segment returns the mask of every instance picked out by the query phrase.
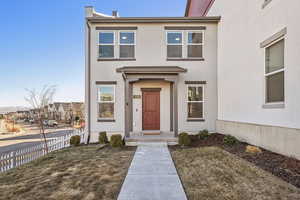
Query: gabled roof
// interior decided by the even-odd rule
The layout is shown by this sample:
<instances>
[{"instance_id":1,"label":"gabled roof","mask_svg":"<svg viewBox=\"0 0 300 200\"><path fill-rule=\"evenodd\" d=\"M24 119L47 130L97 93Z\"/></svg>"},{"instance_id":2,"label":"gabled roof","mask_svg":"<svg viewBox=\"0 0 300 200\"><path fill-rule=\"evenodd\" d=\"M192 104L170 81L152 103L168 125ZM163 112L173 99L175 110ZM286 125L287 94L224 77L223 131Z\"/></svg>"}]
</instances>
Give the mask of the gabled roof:
<instances>
[{"instance_id":1,"label":"gabled roof","mask_svg":"<svg viewBox=\"0 0 300 200\"><path fill-rule=\"evenodd\" d=\"M213 4L215 0L187 0L187 3L185 12L185 16L188 17L195 17L206 16L209 10Z\"/></svg>"}]
</instances>

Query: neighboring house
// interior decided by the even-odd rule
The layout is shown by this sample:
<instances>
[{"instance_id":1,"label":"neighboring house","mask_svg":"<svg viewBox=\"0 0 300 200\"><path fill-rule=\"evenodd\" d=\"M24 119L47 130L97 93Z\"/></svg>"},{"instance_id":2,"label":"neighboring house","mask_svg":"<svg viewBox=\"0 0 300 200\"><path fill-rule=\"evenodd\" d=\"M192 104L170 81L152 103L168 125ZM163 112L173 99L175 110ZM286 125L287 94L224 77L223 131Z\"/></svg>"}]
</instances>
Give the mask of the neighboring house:
<instances>
[{"instance_id":1,"label":"neighboring house","mask_svg":"<svg viewBox=\"0 0 300 200\"><path fill-rule=\"evenodd\" d=\"M53 120L55 119L55 108L54 104L49 104L48 107L48 119Z\"/></svg>"},{"instance_id":2,"label":"neighboring house","mask_svg":"<svg viewBox=\"0 0 300 200\"><path fill-rule=\"evenodd\" d=\"M84 108L84 103L80 102L55 102L52 104L48 105L48 113L49 119L54 119L59 121L70 122L73 120L75 120L76 115L77 116L81 119L84 119L84 112L85 106Z\"/></svg>"},{"instance_id":3,"label":"neighboring house","mask_svg":"<svg viewBox=\"0 0 300 200\"><path fill-rule=\"evenodd\" d=\"M61 120L66 122L70 120L71 116L71 103L63 102L61 103L60 104L58 110L60 116L60 120Z\"/></svg>"},{"instance_id":4,"label":"neighboring house","mask_svg":"<svg viewBox=\"0 0 300 200\"><path fill-rule=\"evenodd\" d=\"M62 103L56 102L53 103L54 109L53 107L54 113L54 119L58 121L60 121L62 118L62 114L59 109L60 109L60 104Z\"/></svg>"},{"instance_id":5,"label":"neighboring house","mask_svg":"<svg viewBox=\"0 0 300 200\"><path fill-rule=\"evenodd\" d=\"M162 132L171 134L175 136L184 131L194 134L203 129L211 131L216 131L217 107L217 27L220 17L199 17L193 18L177 17L125 18L114 16L108 16L95 12L92 7L86 7L86 88L87 132L90 137L90 142L97 142L99 132L106 131L110 134L118 133L129 138L134 134L144 132Z\"/></svg>"},{"instance_id":6,"label":"neighboring house","mask_svg":"<svg viewBox=\"0 0 300 200\"><path fill-rule=\"evenodd\" d=\"M186 11L186 16L222 16L218 26L218 82L218 110L217 131L224 134L231 134L249 143L260 146L273 151L300 159L300 94L299 90L300 82L300 28L299 24L300 14L299 10L300 6L300 0L247 0L239 1L217 0L189 0Z\"/></svg>"},{"instance_id":7,"label":"neighboring house","mask_svg":"<svg viewBox=\"0 0 300 200\"><path fill-rule=\"evenodd\" d=\"M84 103L80 102L71 102L71 105L72 117L74 121L76 117L79 117L79 119L84 120L84 109L85 111Z\"/></svg>"}]
</instances>

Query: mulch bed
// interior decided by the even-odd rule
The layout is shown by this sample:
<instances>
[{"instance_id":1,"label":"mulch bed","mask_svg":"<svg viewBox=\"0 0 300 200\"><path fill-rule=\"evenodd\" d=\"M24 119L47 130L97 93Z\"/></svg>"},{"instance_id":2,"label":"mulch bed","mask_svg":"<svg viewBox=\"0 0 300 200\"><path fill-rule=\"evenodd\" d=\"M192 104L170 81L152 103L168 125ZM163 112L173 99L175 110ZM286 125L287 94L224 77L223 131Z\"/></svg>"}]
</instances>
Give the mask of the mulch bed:
<instances>
[{"instance_id":1,"label":"mulch bed","mask_svg":"<svg viewBox=\"0 0 300 200\"><path fill-rule=\"evenodd\" d=\"M192 140L191 148L196 147L218 146L227 151L239 157L248 161L265 170L282 179L287 182L288 182L297 187L300 188L300 160L295 159L269 151L261 148L262 152L257 154L245 152L246 146L250 144L240 142L239 144L232 146L228 146L223 144L223 139L225 135L215 133L210 135L207 139L203 140L199 140L197 136L190 136ZM170 148L178 148L178 146Z\"/></svg>"}]
</instances>

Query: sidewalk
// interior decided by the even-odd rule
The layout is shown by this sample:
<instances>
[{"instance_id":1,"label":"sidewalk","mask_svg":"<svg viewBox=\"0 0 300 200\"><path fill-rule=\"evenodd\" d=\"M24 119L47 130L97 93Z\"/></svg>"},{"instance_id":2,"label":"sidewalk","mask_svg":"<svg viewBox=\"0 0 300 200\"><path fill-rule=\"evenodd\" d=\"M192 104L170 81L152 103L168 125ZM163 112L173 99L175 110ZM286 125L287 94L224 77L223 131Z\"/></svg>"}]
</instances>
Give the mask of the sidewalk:
<instances>
[{"instance_id":1,"label":"sidewalk","mask_svg":"<svg viewBox=\"0 0 300 200\"><path fill-rule=\"evenodd\" d=\"M119 195L118 200L187 200L186 196L172 159L166 143L140 143L133 159L127 175L124 182Z\"/></svg>"}]
</instances>

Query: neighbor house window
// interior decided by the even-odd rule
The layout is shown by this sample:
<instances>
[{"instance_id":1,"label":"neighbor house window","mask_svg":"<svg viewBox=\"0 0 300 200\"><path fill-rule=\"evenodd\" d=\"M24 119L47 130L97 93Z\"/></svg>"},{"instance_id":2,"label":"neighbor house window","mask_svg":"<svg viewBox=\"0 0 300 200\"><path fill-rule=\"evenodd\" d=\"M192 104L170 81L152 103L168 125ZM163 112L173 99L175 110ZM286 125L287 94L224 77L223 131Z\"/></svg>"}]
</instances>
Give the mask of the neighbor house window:
<instances>
[{"instance_id":1,"label":"neighbor house window","mask_svg":"<svg viewBox=\"0 0 300 200\"><path fill-rule=\"evenodd\" d=\"M120 58L134 58L135 56L135 33L133 32L120 32L119 35L119 41L120 47L119 45L120 51Z\"/></svg>"},{"instance_id":2,"label":"neighbor house window","mask_svg":"<svg viewBox=\"0 0 300 200\"><path fill-rule=\"evenodd\" d=\"M115 85L102 85L98 87L98 118L101 119L114 119L114 115L115 97Z\"/></svg>"},{"instance_id":3,"label":"neighbor house window","mask_svg":"<svg viewBox=\"0 0 300 200\"><path fill-rule=\"evenodd\" d=\"M187 111L188 119L203 119L204 97L204 90L202 85L188 85L187 88Z\"/></svg>"},{"instance_id":4,"label":"neighbor house window","mask_svg":"<svg viewBox=\"0 0 300 200\"><path fill-rule=\"evenodd\" d=\"M167 32L167 57L170 58L182 58L183 52L182 53L183 45L183 33L181 32Z\"/></svg>"},{"instance_id":5,"label":"neighbor house window","mask_svg":"<svg viewBox=\"0 0 300 200\"><path fill-rule=\"evenodd\" d=\"M265 72L266 94L266 103L283 102L284 102L285 97L284 96L284 69L285 71L284 62L284 43L285 45L284 39L281 40L265 48Z\"/></svg>"},{"instance_id":6,"label":"neighbor house window","mask_svg":"<svg viewBox=\"0 0 300 200\"><path fill-rule=\"evenodd\" d=\"M203 56L203 33L202 31L200 32L188 32L187 45L187 57L192 58L202 58Z\"/></svg>"},{"instance_id":7,"label":"neighbor house window","mask_svg":"<svg viewBox=\"0 0 300 200\"><path fill-rule=\"evenodd\" d=\"M99 57L102 58L114 58L114 52L115 36L114 32L100 32L99 35Z\"/></svg>"}]
</instances>

